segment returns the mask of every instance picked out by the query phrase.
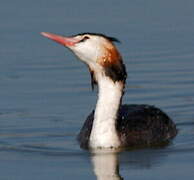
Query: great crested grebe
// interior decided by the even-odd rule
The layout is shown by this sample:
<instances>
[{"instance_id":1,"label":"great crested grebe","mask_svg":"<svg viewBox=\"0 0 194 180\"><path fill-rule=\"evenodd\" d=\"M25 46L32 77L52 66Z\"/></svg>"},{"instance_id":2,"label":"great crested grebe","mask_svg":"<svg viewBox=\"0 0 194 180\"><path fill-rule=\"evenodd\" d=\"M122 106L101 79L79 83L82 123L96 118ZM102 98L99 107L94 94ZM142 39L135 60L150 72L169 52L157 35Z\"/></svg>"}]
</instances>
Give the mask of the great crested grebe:
<instances>
[{"instance_id":1,"label":"great crested grebe","mask_svg":"<svg viewBox=\"0 0 194 180\"><path fill-rule=\"evenodd\" d=\"M118 40L115 38L106 36L106 35L94 33L85 33L74 35L76 36L65 37L50 33L42 32L42 35L61 44L69 49L83 62L88 66L91 76L91 81L92 89L96 83L98 86L98 98L96 108L87 118L78 136L78 139L82 148L89 148L93 149L100 148L121 148L141 146L149 146L167 142L177 134L177 130L175 125L171 119L166 114L156 107L148 105L121 105L122 101L122 97L124 93L125 83L127 75L121 56L113 42Z\"/></svg>"}]
</instances>

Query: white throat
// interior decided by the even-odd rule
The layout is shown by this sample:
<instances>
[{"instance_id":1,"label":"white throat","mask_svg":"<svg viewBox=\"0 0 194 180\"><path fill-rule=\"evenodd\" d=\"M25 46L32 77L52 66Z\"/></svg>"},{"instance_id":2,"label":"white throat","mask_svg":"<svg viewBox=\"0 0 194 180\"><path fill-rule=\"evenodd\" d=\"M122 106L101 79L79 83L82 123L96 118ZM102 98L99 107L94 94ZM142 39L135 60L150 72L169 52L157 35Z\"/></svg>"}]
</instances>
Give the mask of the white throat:
<instances>
[{"instance_id":1,"label":"white throat","mask_svg":"<svg viewBox=\"0 0 194 180\"><path fill-rule=\"evenodd\" d=\"M123 92L123 83L121 82L113 82L110 78L106 76L101 73L100 72L97 76L98 86L98 99L95 111L93 125L90 137L90 147L93 148L116 148L120 146L120 143L118 135L116 129L116 122L118 110L120 106L122 96Z\"/></svg>"}]
</instances>

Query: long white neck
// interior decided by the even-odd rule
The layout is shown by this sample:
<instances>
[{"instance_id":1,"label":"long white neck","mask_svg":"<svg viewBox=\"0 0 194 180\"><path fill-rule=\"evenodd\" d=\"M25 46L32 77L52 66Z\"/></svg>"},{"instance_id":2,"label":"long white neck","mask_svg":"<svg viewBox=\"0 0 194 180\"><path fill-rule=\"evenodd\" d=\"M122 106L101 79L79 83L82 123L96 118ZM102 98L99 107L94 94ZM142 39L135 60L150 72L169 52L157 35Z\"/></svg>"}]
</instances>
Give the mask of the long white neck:
<instances>
[{"instance_id":1,"label":"long white neck","mask_svg":"<svg viewBox=\"0 0 194 180\"><path fill-rule=\"evenodd\" d=\"M97 104L96 106L93 125L90 137L90 147L93 148L116 148L120 146L120 142L119 139L116 129L116 123L117 115L120 105L122 97L123 91L123 83L118 81L114 82L108 77L102 74L99 74L97 78L99 91Z\"/></svg>"}]
</instances>

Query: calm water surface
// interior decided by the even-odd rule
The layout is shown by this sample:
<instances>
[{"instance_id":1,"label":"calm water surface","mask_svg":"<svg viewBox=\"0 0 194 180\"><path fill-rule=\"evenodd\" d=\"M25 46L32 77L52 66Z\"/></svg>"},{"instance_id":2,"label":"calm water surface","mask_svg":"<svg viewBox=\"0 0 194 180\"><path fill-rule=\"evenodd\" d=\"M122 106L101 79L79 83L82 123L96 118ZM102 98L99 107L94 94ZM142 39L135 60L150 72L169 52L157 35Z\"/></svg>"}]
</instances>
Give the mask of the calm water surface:
<instances>
[{"instance_id":1,"label":"calm water surface","mask_svg":"<svg viewBox=\"0 0 194 180\"><path fill-rule=\"evenodd\" d=\"M120 2L115 0L109 1L91 1L87 0L78 2L67 0L57 0L26 1L22 0L15 2L9 0L1 2L0 11L0 109L0 179L6 180L37 179L57 180L68 179L115 179L157 179L193 179L194 173L193 169L194 163L194 10L194 1L171 0L171 1L157 0ZM68 51L62 47L40 36L40 31L46 31L69 35L86 31L104 33L118 38L123 42L117 45L122 54L128 70L128 77L124 103L144 103L156 105L164 110L175 122L179 130L178 135L170 145L164 148L135 150L116 154L108 152L93 155L81 149L75 139L77 134L89 112L95 107L96 93L91 91L88 70ZM119 172L115 169L119 165Z\"/></svg>"}]
</instances>

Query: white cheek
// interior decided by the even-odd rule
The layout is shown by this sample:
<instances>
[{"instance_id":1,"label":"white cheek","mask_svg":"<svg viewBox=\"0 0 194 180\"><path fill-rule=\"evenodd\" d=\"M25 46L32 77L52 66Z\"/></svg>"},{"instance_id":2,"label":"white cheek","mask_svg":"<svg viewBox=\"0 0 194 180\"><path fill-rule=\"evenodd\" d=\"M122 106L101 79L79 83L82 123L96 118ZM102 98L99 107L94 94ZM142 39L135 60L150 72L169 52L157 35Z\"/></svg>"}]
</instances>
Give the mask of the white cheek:
<instances>
[{"instance_id":1,"label":"white cheek","mask_svg":"<svg viewBox=\"0 0 194 180\"><path fill-rule=\"evenodd\" d=\"M98 58L100 55L101 54L102 54L100 50L101 49L100 47L95 44L97 43L91 42L84 42L86 43L79 44L75 47L72 49L77 56L83 61L87 63L91 62L91 61L93 62L97 62Z\"/></svg>"}]
</instances>

